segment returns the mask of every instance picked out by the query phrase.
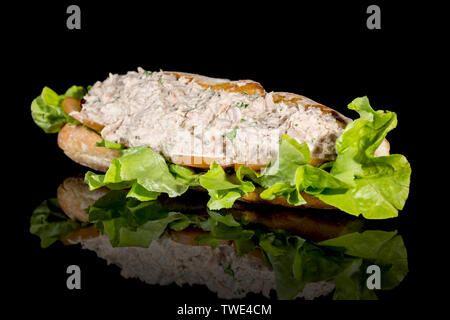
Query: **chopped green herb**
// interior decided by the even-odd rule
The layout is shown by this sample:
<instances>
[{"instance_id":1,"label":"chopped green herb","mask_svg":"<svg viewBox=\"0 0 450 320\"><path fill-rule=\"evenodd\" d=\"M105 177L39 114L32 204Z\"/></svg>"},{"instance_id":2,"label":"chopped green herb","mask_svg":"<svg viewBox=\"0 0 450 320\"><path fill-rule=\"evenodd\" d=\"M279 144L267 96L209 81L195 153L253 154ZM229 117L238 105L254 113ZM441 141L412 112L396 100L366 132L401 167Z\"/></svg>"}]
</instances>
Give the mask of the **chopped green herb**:
<instances>
[{"instance_id":1,"label":"chopped green herb","mask_svg":"<svg viewBox=\"0 0 450 320\"><path fill-rule=\"evenodd\" d=\"M237 102L236 105L237 107L242 108L247 108L248 106L248 104L243 102Z\"/></svg>"},{"instance_id":2,"label":"chopped green herb","mask_svg":"<svg viewBox=\"0 0 450 320\"><path fill-rule=\"evenodd\" d=\"M242 94L248 96L248 93L244 92L241 92Z\"/></svg>"},{"instance_id":3,"label":"chopped green herb","mask_svg":"<svg viewBox=\"0 0 450 320\"><path fill-rule=\"evenodd\" d=\"M157 81L162 84L164 82L162 81L164 80L160 79Z\"/></svg>"},{"instance_id":4,"label":"chopped green herb","mask_svg":"<svg viewBox=\"0 0 450 320\"><path fill-rule=\"evenodd\" d=\"M247 120L243 118L239 121L244 122Z\"/></svg>"},{"instance_id":5,"label":"chopped green herb","mask_svg":"<svg viewBox=\"0 0 450 320\"><path fill-rule=\"evenodd\" d=\"M153 73L149 71L144 71L144 74L147 76L151 75Z\"/></svg>"},{"instance_id":6,"label":"chopped green herb","mask_svg":"<svg viewBox=\"0 0 450 320\"><path fill-rule=\"evenodd\" d=\"M239 128L237 125L233 130L227 133L226 132L226 137L232 142L233 142L236 136L237 132L237 131Z\"/></svg>"},{"instance_id":7,"label":"chopped green herb","mask_svg":"<svg viewBox=\"0 0 450 320\"><path fill-rule=\"evenodd\" d=\"M224 274L225 273L233 277L234 279L234 272L232 268L231 269L231 264L229 264L228 267L227 266L224 270Z\"/></svg>"},{"instance_id":8,"label":"chopped green herb","mask_svg":"<svg viewBox=\"0 0 450 320\"><path fill-rule=\"evenodd\" d=\"M296 123L295 125L297 128L298 124L298 123Z\"/></svg>"}]
</instances>

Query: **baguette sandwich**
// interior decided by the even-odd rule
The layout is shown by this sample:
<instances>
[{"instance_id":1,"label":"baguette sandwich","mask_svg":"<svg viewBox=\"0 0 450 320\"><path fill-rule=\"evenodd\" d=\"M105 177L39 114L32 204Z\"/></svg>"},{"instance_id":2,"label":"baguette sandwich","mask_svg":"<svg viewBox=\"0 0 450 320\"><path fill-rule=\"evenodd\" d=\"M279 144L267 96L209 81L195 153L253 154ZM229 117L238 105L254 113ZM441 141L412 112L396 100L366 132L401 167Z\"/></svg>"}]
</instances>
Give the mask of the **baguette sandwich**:
<instances>
[{"instance_id":1,"label":"baguette sandwich","mask_svg":"<svg viewBox=\"0 0 450 320\"><path fill-rule=\"evenodd\" d=\"M408 272L406 252L401 236L395 231L384 231L371 228L366 221L338 212L327 211L319 214L310 209L299 210L261 204L236 203L233 208L214 211L206 207L207 193L189 190L180 197L171 198L163 194L156 200L142 202L126 196L127 190L110 190L104 187L91 191L81 177L73 177L65 180L57 189L57 198L44 201L32 214L30 231L41 238L41 245L45 247L60 239L65 244L80 244L83 248L95 251L98 256L121 268L121 275L127 278L137 278L149 284L205 285L220 298L243 298L249 293L256 293L269 298L288 299L298 298L313 299L322 295L331 296L335 299L377 299L376 290L369 290L366 284L366 267L376 263L382 270L382 289L391 289L398 285Z\"/></svg>"},{"instance_id":2,"label":"baguette sandwich","mask_svg":"<svg viewBox=\"0 0 450 320\"><path fill-rule=\"evenodd\" d=\"M91 169L83 177L69 178L58 188L57 199L45 200L32 214L30 232L41 237L41 246L46 247L60 239L66 244L78 243L110 262L121 266L124 277L136 277L151 284L203 284L223 298L242 298L250 291L268 296L273 288L278 299L313 298L333 292L334 299L374 299L377 294L366 286L368 266L375 264L381 268L382 289L393 289L408 273L406 253L402 238L394 231L367 230L368 219L386 219L398 216L408 197L411 169L406 157L389 153L389 144L385 137L398 124L395 112L373 110L365 96L354 100L347 106L361 116L353 121L338 112L299 95L282 92L266 92L260 84L249 80L233 81L177 72L150 72L140 69L123 75L112 75L88 88L73 86L60 96L47 86L31 104L33 121L47 133L58 133L58 145L70 159Z\"/></svg>"},{"instance_id":3,"label":"baguette sandwich","mask_svg":"<svg viewBox=\"0 0 450 320\"><path fill-rule=\"evenodd\" d=\"M58 133L58 144L69 158L96 171L86 173L85 180L91 190L107 187L114 190L127 190L127 196L141 201L153 201L163 194L172 198L180 197L190 189L207 191L209 196L207 205L210 210L232 208L236 201L295 207L306 207L326 209L337 208L351 215L372 219L395 218L404 205L408 195L411 169L405 157L397 154L389 155L389 144L385 137L397 124L396 114L388 111L373 111L366 97L355 99L348 108L357 111L361 118L353 121L336 111L297 94L281 92L266 92L259 83L249 80L233 81L177 72L149 72L139 68L137 72L129 72L124 75L110 75L105 81L96 83L87 90L73 85L63 96L46 87L31 105L33 121L48 133Z\"/></svg>"}]
</instances>

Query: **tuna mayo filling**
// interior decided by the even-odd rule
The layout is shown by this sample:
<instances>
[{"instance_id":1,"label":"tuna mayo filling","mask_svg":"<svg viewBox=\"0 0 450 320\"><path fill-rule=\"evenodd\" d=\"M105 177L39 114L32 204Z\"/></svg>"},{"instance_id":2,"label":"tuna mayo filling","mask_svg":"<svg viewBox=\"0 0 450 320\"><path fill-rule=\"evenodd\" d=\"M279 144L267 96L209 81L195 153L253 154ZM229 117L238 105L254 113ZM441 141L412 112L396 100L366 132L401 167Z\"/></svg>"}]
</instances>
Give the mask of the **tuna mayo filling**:
<instances>
[{"instance_id":1,"label":"tuna mayo filling","mask_svg":"<svg viewBox=\"0 0 450 320\"><path fill-rule=\"evenodd\" d=\"M178 78L174 75L161 72L148 72L139 67L137 72L131 71L124 75L111 74L104 82L96 82L85 97L85 102L79 116L84 119L104 125L101 135L106 140L123 144L129 147L148 146L160 153L169 161L176 156L194 156L212 158L222 165L238 163L253 164L265 164L277 157L279 140L285 132L301 143L306 142L310 148L312 157L333 161L336 157L335 142L343 129L331 114L325 114L317 107L305 108L301 105L291 106L283 102L273 103L273 93L267 93L263 96L236 92L218 91L204 87L184 76Z\"/></svg>"}]
</instances>

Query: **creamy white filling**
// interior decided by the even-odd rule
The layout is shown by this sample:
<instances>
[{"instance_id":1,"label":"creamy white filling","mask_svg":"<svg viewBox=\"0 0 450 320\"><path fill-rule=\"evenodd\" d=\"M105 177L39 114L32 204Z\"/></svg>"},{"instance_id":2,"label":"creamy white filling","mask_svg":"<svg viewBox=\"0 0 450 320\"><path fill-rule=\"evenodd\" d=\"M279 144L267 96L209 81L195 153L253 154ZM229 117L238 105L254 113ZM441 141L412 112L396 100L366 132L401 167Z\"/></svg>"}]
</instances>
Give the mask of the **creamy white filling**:
<instances>
[{"instance_id":1,"label":"creamy white filling","mask_svg":"<svg viewBox=\"0 0 450 320\"><path fill-rule=\"evenodd\" d=\"M268 93L263 96L232 92L216 91L209 88L205 88L183 76L177 79L174 75L166 74L161 71L150 73L138 67L138 72L129 72L124 75L110 74L105 81L95 83L86 97L80 117L104 125L101 135L107 140L120 143L130 147L145 145L161 153L170 161L174 156L185 155L193 155L214 158L222 165L236 163L259 164L268 162L277 156L279 140L282 134L286 133L301 143L306 142L315 158L332 160L336 156L335 141L343 130L331 114L325 114L317 107L290 106L282 102L274 103L272 93Z\"/></svg>"}]
</instances>

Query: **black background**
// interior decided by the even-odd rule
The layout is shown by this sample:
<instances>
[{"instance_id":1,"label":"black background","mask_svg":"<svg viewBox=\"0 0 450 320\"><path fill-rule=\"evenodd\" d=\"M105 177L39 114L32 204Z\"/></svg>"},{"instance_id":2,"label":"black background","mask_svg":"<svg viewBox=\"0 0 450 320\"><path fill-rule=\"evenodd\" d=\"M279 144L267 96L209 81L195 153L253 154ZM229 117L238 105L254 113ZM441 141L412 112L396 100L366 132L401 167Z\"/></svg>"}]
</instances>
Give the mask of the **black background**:
<instances>
[{"instance_id":1,"label":"black background","mask_svg":"<svg viewBox=\"0 0 450 320\"><path fill-rule=\"evenodd\" d=\"M367 95L374 108L396 111L399 121L398 127L388 135L392 152L407 155L413 169L410 196L400 218L400 230L408 250L410 273L397 289L382 294L378 303L352 302L340 303L325 301L285 303L271 301L276 315L306 312L319 316L397 312L424 305L440 295L427 285L439 283L439 272L430 272L429 265L438 265L437 234L431 238L424 233L435 227L439 213L430 209L429 201L424 201L424 193L429 177L419 169L424 160L422 145L426 140L417 123L424 122L423 103L426 99L422 88L423 72L429 71L432 60L426 53L431 36L426 27L429 7L406 3L390 4L378 1L364 2L316 2L293 5L289 2L222 2L218 5L211 2L168 2L163 5L125 1L120 3L76 1L54 3L19 4L8 13L15 17L4 31L10 41L11 65L16 70L13 86L21 92L13 97L19 116L21 136L15 135L11 140L21 156L6 160L20 169L3 173L14 175L7 181L19 183L13 189L18 197L13 214L18 221L22 243L18 256L9 267L18 273L11 273L14 293L27 303L36 302L43 314L55 305L64 306L72 313L84 312L89 307L102 312L114 312L125 309L132 313L142 312L148 316L157 311L164 312L167 318L173 317L177 306L186 303L216 303L215 296L203 287L186 288L149 286L132 279L121 279L118 267L108 266L93 253L76 247L64 247L58 244L45 250L40 248L38 238L28 234L29 218L33 209L43 200L55 196L56 189L63 179L86 170L65 156L56 144L56 135L47 135L32 122L29 109L31 102L46 85L61 94L73 84L86 86L107 77L109 73L124 73L140 66L147 70L174 70L232 79L250 79L260 82L267 91L284 91L302 94L354 118L356 114L346 109L346 105L355 97ZM80 265L82 272L82 290L70 291L65 288L66 267L71 264ZM376 3L382 8L382 30L366 29L366 6ZM66 25L68 4L78 4L81 9L82 30L67 30ZM270 302L252 295L250 301ZM14 128L17 123L7 123Z\"/></svg>"}]
</instances>

